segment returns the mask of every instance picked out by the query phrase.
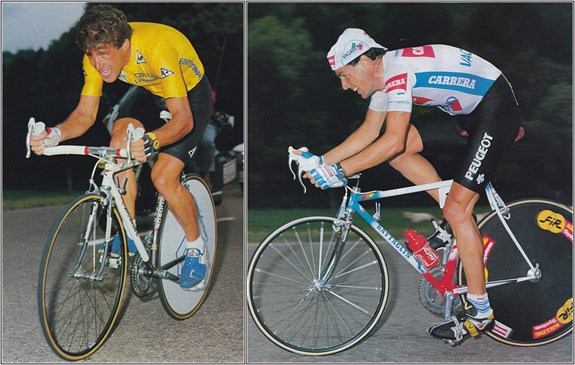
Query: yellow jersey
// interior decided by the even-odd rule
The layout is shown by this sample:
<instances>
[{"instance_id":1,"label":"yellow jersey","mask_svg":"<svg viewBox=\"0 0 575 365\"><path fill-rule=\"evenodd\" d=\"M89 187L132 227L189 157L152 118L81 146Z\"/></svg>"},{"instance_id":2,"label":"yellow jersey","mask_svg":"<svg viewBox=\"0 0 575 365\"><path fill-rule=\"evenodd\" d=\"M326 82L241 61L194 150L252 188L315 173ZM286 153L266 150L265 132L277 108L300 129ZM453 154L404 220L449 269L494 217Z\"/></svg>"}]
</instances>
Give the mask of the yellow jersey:
<instances>
[{"instance_id":1,"label":"yellow jersey","mask_svg":"<svg viewBox=\"0 0 575 365\"><path fill-rule=\"evenodd\" d=\"M141 86L154 94L164 98L179 97L186 97L188 91L198 84L204 74L204 68L195 50L190 42L182 33L171 27L161 24L137 22L129 22L133 31L131 39L131 55L128 65L123 68L118 78L122 81L134 85ZM83 59L83 65L85 80L81 95L102 96L103 78L89 62L86 54Z\"/></svg>"}]
</instances>

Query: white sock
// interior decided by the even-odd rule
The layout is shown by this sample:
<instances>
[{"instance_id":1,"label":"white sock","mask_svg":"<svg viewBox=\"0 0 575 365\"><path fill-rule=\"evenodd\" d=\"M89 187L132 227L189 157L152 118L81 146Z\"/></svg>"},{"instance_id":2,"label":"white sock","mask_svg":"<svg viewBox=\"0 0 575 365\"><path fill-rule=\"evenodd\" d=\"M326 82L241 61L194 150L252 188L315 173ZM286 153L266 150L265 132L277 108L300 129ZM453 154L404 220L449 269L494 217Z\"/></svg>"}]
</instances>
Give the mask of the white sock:
<instances>
[{"instance_id":1,"label":"white sock","mask_svg":"<svg viewBox=\"0 0 575 365\"><path fill-rule=\"evenodd\" d=\"M203 252L205 251L205 244L200 236L194 241L188 241L187 239L185 245L186 249L190 249L193 248L198 249Z\"/></svg>"},{"instance_id":2,"label":"white sock","mask_svg":"<svg viewBox=\"0 0 575 365\"><path fill-rule=\"evenodd\" d=\"M478 312L477 318L488 318L493 312L490 304L487 292L483 295L479 295L467 294L466 299L475 306Z\"/></svg>"}]
</instances>

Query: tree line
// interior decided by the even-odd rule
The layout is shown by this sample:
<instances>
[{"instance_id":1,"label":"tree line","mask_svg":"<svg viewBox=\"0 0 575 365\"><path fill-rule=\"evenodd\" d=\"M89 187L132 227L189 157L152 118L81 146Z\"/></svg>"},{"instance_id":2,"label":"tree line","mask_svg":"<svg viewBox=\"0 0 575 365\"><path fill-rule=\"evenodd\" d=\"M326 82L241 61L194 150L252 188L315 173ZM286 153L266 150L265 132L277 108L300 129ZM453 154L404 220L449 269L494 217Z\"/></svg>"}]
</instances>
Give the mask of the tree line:
<instances>
[{"instance_id":1,"label":"tree line","mask_svg":"<svg viewBox=\"0 0 575 365\"><path fill-rule=\"evenodd\" d=\"M4 168L3 183L4 189L65 189L71 185L76 189L85 187L92 165L84 157L36 157L25 160L25 140L28 119L32 116L52 127L65 119L77 104L83 84L82 53L74 43L75 25L45 49L35 50L22 50L15 53L3 52L3 140ZM216 109L235 116L235 140L241 143L243 130L243 3L114 3L113 5L125 13L129 21L162 23L176 28L189 38L204 65L206 74L216 92ZM100 122L110 107L114 105L130 86L120 81L110 84L105 83L96 124L83 136L69 143L105 145L109 142L109 135ZM88 7L97 5L89 2Z\"/></svg>"},{"instance_id":2,"label":"tree line","mask_svg":"<svg viewBox=\"0 0 575 365\"><path fill-rule=\"evenodd\" d=\"M338 3L250 4L248 8L248 109L249 207L291 206L313 206L325 204L325 199L340 194L311 188L304 196L302 187L293 181L287 166L287 147L308 146L313 153L321 154L342 141L362 122L369 102L348 91L343 91L337 78L328 65L325 55L345 28L351 27L364 29L370 36L390 50L439 43L460 47L486 59L501 69L511 83L520 105L527 136L508 150L496 173L495 185L504 190L506 199L536 196L572 202L572 3L457 3ZM402 186L409 183L385 163L363 173L364 187L385 189ZM436 166L442 178L450 178L457 163L457 154L451 151L426 155ZM434 108L414 107L414 117Z\"/></svg>"}]
</instances>

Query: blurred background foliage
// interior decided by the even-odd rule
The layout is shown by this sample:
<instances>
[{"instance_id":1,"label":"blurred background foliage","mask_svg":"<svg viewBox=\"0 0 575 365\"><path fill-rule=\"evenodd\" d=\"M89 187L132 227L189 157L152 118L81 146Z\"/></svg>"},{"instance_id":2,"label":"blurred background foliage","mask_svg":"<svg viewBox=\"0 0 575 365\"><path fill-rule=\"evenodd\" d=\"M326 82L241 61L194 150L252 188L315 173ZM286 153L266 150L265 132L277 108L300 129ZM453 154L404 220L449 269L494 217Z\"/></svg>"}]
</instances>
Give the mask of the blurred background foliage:
<instances>
[{"instance_id":1,"label":"blurred background foliage","mask_svg":"<svg viewBox=\"0 0 575 365\"><path fill-rule=\"evenodd\" d=\"M322 154L347 137L363 120L369 101L341 89L339 81L328 66L325 55L345 27L358 27L367 31L375 40L391 49L434 43L445 43L466 49L488 60L501 69L512 84L520 104L527 135L522 141L512 146L497 170L495 185L506 200L534 196L572 203L572 3L298 3L247 3L247 20L244 24L244 4L237 3L113 3L133 21L152 21L174 26L188 36L206 67L206 73L217 93L216 109L236 116L236 141L242 140L244 93L244 57L247 57L247 171L249 207L324 207L326 198L339 197L340 190L322 192L311 188L306 195L287 169L287 146L308 146L313 153ZM51 126L65 119L76 105L82 85L81 53L73 43L75 31L73 27L47 48L36 51L3 52L3 188L10 189L84 187L92 166L80 157L24 158L24 140L28 118L33 116ZM385 163L363 173L363 187L385 189L409 184ZM127 83L105 84L99 115L99 121L127 89ZM450 178L457 163L457 153L447 151L427 156L437 167L442 177ZM71 143L107 144L110 137L99 122L86 135ZM397 204L432 203L427 196L401 199ZM413 114L417 116L432 109L416 107ZM244 25L247 29L247 43L244 49Z\"/></svg>"},{"instance_id":2,"label":"blurred background foliage","mask_svg":"<svg viewBox=\"0 0 575 365\"><path fill-rule=\"evenodd\" d=\"M558 200L570 205L572 200L572 3L448 3L249 3L248 8L248 184L249 208L276 207L308 207L325 206L327 197L332 206L337 205L341 190L323 192L311 187L304 196L302 187L294 181L287 167L287 148L306 146L315 154L322 154L345 139L363 120L369 101L341 89L340 83L326 61L326 53L347 27L362 28L379 43L391 49L441 43L461 47L486 59L501 69L512 84L521 108L527 137L510 148L499 166L493 183L506 201L533 196ZM410 184L386 163L364 172L362 185L364 189L387 189ZM440 154L426 155L437 168L443 178L451 178L458 161L456 151L446 151ZM429 197L414 197L390 202L394 204L433 203ZM433 108L414 107L414 117Z\"/></svg>"},{"instance_id":3,"label":"blurred background foliage","mask_svg":"<svg viewBox=\"0 0 575 365\"><path fill-rule=\"evenodd\" d=\"M87 188L87 180L93 164L82 157L34 157L25 160L25 140L28 119L32 116L52 127L64 120L77 104L83 84L82 63L82 53L74 43L75 31L74 27L50 44L47 49L18 51L17 53L3 52L3 189L43 189L66 190ZM129 21L154 22L169 25L179 30L189 38L204 65L206 74L216 92L216 110L225 112L235 117L234 139L237 144L243 139L244 8L242 3L114 3L113 5L125 13ZM128 89L129 85L117 80L114 84L105 84L97 121L87 134L69 143L107 145L109 141L109 135L100 122L110 107L114 105ZM89 2L88 7L97 5ZM44 19L38 21L54 21Z\"/></svg>"}]
</instances>

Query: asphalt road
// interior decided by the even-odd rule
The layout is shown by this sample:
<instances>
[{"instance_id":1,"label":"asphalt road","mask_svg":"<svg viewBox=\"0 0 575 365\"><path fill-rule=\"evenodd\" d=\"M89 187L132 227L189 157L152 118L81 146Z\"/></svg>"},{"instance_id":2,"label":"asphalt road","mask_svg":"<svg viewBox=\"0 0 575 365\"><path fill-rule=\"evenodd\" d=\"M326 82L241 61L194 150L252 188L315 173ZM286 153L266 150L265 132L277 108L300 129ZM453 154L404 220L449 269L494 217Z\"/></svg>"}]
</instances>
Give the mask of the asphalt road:
<instances>
[{"instance_id":1,"label":"asphalt road","mask_svg":"<svg viewBox=\"0 0 575 365\"><path fill-rule=\"evenodd\" d=\"M246 355L248 363L262 362L303 363L313 362L334 363L397 362L415 363L448 362L461 363L474 362L485 363L489 362L496 363L508 362L529 363L562 362L573 363L573 338L571 334L560 340L547 345L535 347L515 347L498 342L485 335L480 338L468 339L453 347L427 334L427 329L431 323L441 322L442 319L427 311L420 303L418 293L420 275L410 266L386 243L376 240L382 249L390 272L390 297L384 315L370 336L359 344L339 354L319 357L297 355L277 347L262 334L254 323L248 310L246 314L247 330ZM248 243L248 255L251 256L258 243ZM375 239L375 234L370 235Z\"/></svg>"},{"instance_id":2,"label":"asphalt road","mask_svg":"<svg viewBox=\"0 0 575 365\"><path fill-rule=\"evenodd\" d=\"M144 300L133 295L130 289L124 304L125 311L115 331L104 345L94 354L84 361L95 362L128 362L143 363L174 362L244 362L243 275L243 212L242 195L240 189L236 187L225 190L222 204L217 207L218 225L218 249L211 291L200 309L189 319L182 321L172 320L164 310L157 294ZM41 257L49 230L63 206L8 211L3 213L3 242L2 363L13 362L27 363L46 362L65 362L53 352L44 338L38 317L37 298L37 281Z\"/></svg>"}]
</instances>

